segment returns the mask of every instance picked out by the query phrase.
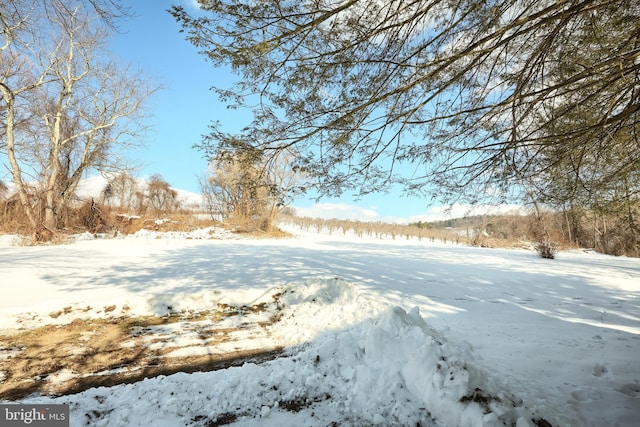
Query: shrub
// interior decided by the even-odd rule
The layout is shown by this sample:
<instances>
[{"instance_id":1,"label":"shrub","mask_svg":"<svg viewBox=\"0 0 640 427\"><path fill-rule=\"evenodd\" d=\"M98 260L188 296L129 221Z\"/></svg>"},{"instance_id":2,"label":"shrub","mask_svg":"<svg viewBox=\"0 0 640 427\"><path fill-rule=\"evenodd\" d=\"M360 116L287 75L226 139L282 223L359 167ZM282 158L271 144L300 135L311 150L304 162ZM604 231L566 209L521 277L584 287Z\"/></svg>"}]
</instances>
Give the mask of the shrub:
<instances>
[{"instance_id":1,"label":"shrub","mask_svg":"<svg viewBox=\"0 0 640 427\"><path fill-rule=\"evenodd\" d=\"M73 211L74 220L72 226L92 233L102 233L110 231L113 229L113 221L108 208L99 203L96 203L93 198L85 201L77 208Z\"/></svg>"},{"instance_id":2,"label":"shrub","mask_svg":"<svg viewBox=\"0 0 640 427\"><path fill-rule=\"evenodd\" d=\"M558 251L558 245L550 240L544 240L536 243L534 247L538 254L541 258L550 259L554 259Z\"/></svg>"}]
</instances>

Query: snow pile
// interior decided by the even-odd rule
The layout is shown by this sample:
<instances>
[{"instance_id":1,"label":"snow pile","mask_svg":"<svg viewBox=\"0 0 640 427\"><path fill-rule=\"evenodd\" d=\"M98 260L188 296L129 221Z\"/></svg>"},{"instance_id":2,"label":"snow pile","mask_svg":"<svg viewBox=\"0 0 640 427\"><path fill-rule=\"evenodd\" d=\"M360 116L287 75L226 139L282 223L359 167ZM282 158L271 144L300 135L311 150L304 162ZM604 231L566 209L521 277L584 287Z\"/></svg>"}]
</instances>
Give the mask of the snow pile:
<instances>
[{"instance_id":1,"label":"snow pile","mask_svg":"<svg viewBox=\"0 0 640 427\"><path fill-rule=\"evenodd\" d=\"M331 395L341 404L333 409L348 419L354 418L375 424L415 425L433 417L446 425L467 426L488 426L518 423L525 427L531 414L514 404L515 399L500 390L499 386L491 384L484 371L474 366L470 344L453 345L429 326L420 315L417 307L407 313L400 307L388 308L369 299L353 285L337 279L308 281L305 285L285 290L280 300L290 306L276 328L281 332L285 332L290 342L303 337L314 340L299 357L309 359L302 365L316 367L312 371L301 375L306 378L302 391L318 400L324 395ZM378 390L382 393L372 394L370 390Z\"/></svg>"},{"instance_id":2,"label":"snow pile","mask_svg":"<svg viewBox=\"0 0 640 427\"><path fill-rule=\"evenodd\" d=\"M288 286L281 297L286 306L281 324L274 324L272 332L285 336L292 333L295 319L305 319L309 324L298 324L298 328L312 331L312 340L289 350L287 356L259 365L248 363L242 366L209 373L181 374L150 379L135 384L89 390L81 394L53 399L41 397L26 400L33 403L71 403L71 425L91 424L97 426L146 426L152 420L162 420L158 425L215 425L223 420L234 420L240 425L297 425L326 426L333 422L342 425L419 425L470 427L514 425L531 426L532 414L513 397L491 381L485 371L474 366L470 345L453 345L427 325L416 307L408 313L396 306L376 313L352 284L336 279L309 281L303 285ZM296 341L304 337L304 331L285 339ZM359 322L343 329L338 326L352 323L359 318Z\"/></svg>"},{"instance_id":3,"label":"snow pile","mask_svg":"<svg viewBox=\"0 0 640 427\"><path fill-rule=\"evenodd\" d=\"M288 285L281 292L279 303L289 309L280 314L280 318L273 333L281 342L285 346L290 346L316 339L319 334L352 326L358 323L363 319L374 318L389 306L367 296L353 284L337 278L323 279L307 279L304 284Z\"/></svg>"}]
</instances>

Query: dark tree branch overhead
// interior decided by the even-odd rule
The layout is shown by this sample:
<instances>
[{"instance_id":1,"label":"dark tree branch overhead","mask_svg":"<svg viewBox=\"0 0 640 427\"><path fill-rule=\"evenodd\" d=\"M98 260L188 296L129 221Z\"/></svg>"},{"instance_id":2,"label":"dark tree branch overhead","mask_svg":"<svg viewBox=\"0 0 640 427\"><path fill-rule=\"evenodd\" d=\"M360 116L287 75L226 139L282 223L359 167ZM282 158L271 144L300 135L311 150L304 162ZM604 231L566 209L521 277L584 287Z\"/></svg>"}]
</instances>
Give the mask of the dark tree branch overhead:
<instances>
[{"instance_id":1,"label":"dark tree branch overhead","mask_svg":"<svg viewBox=\"0 0 640 427\"><path fill-rule=\"evenodd\" d=\"M171 9L188 39L217 66L228 66L239 76L233 87L217 88L222 98L232 106L253 108L254 118L239 135L230 135L218 127L204 143L211 152L233 140L243 140L259 151L294 149L297 163L316 178L320 192L333 195L350 188L362 193L388 188L389 184L401 183L407 191L431 193L436 183L441 197L464 195L465 189L477 197L476 184L485 189L508 188L514 184L541 187L540 177L569 160L576 152L606 138L609 158L625 155L625 170L640 169L640 149L628 150L636 140L640 102L640 3L632 0L341 0L275 0L270 2L201 0L201 11L193 15L177 5ZM593 173L594 159L570 167L593 189L606 187L616 173Z\"/></svg>"}]
</instances>

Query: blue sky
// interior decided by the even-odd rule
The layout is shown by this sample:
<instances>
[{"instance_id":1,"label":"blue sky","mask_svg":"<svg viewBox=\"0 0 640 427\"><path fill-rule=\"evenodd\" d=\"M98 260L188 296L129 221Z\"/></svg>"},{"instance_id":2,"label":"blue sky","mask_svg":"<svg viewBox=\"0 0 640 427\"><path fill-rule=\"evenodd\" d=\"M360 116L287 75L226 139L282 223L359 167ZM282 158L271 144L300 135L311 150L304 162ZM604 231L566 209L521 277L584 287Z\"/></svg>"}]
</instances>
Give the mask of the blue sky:
<instances>
[{"instance_id":1,"label":"blue sky","mask_svg":"<svg viewBox=\"0 0 640 427\"><path fill-rule=\"evenodd\" d=\"M175 188L195 192L199 192L197 176L205 173L207 164L201 153L191 147L200 142L202 135L207 133L210 122L217 120L224 124L225 130L239 129L245 125L251 117L249 112L227 110L210 89L212 85L230 81L234 77L223 70L218 69L204 59L191 44L184 40L184 34L179 33L179 26L166 10L173 4L181 4L194 10L195 0L128 0L135 16L121 23L120 32L113 37L111 44L113 53L124 61L140 68L148 75L163 85L164 89L154 95L149 105L151 131L147 137L145 146L130 153L131 160L141 166L135 173L144 177L158 172ZM399 218L417 220L430 220L443 217L443 207L428 207L428 201L391 194L379 194L366 197L357 201L348 195L339 199L323 199L318 205L310 200L298 200L292 204L301 215L363 219L368 220L395 220ZM465 215L467 208L461 206L456 209L456 216Z\"/></svg>"},{"instance_id":2,"label":"blue sky","mask_svg":"<svg viewBox=\"0 0 640 427\"><path fill-rule=\"evenodd\" d=\"M166 0L130 0L129 3L135 16L120 23L119 33L114 35L111 42L112 52L122 60L140 69L164 88L153 96L148 105L150 131L146 137L145 146L129 154L131 159L141 166L137 173L143 175L160 174L174 187L194 192L198 191L197 175L205 173L207 163L200 152L192 148L193 144L200 143L202 135L207 133L209 122L228 112L217 101L216 95L208 89L221 76L179 33L179 26L167 11L173 2Z\"/></svg>"}]
</instances>

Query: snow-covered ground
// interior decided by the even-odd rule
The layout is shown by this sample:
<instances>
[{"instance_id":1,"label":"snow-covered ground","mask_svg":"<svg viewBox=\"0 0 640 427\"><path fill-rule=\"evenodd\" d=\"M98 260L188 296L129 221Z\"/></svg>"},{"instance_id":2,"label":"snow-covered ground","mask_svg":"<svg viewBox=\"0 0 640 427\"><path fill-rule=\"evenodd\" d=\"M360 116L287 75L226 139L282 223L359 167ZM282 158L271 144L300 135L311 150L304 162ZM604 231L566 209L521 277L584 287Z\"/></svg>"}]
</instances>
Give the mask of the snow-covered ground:
<instances>
[{"instance_id":1,"label":"snow-covered ground","mask_svg":"<svg viewBox=\"0 0 640 427\"><path fill-rule=\"evenodd\" d=\"M252 426L405 425L440 426L544 426L542 419L554 426L636 426L640 417L640 260L577 252L561 252L555 260L543 260L530 251L475 248L409 240L380 240L297 232L295 238L275 240L229 239L224 233L211 240L208 233L160 235L142 231L126 238L104 239L84 238L63 246L16 247L9 236L0 236L0 329L15 329L70 321L75 317L165 313L173 311L210 309L218 304L253 305L279 294L283 317L272 326L263 344L287 345L285 356L262 364L250 364L207 373L182 373L109 388L98 388L60 398L29 396L24 403L70 403L71 425L138 426L227 425ZM49 314L67 308L55 319Z\"/></svg>"}]
</instances>

